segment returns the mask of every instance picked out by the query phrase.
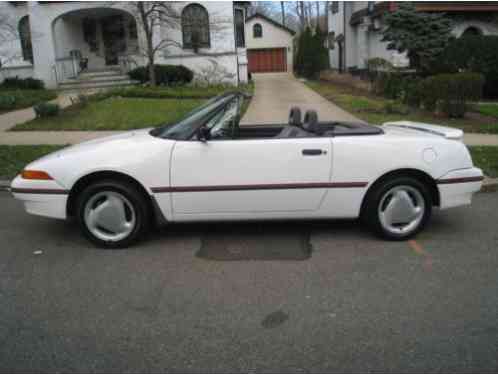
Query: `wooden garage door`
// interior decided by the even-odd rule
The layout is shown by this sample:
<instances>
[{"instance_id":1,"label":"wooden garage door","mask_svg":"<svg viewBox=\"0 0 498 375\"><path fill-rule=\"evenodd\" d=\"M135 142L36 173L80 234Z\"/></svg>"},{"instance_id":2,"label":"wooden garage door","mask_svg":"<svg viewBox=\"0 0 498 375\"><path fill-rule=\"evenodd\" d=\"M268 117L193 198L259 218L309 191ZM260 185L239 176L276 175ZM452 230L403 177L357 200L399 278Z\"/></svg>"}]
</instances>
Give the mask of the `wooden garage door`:
<instances>
[{"instance_id":1,"label":"wooden garage door","mask_svg":"<svg viewBox=\"0 0 498 375\"><path fill-rule=\"evenodd\" d=\"M270 49L248 50L248 54L249 72L255 73L268 72L284 72L287 70L286 61L286 48L276 48L274 49Z\"/></svg>"}]
</instances>

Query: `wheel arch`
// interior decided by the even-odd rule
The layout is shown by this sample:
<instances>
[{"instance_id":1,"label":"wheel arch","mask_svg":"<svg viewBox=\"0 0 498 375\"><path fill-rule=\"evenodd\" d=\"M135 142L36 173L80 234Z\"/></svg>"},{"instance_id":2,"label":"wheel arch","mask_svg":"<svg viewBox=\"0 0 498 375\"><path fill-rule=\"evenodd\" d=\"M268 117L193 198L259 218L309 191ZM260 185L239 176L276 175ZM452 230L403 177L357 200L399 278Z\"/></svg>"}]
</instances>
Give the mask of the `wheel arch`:
<instances>
[{"instance_id":1,"label":"wheel arch","mask_svg":"<svg viewBox=\"0 0 498 375\"><path fill-rule=\"evenodd\" d=\"M375 180L370 186L364 196L362 202L360 210L360 216L363 214L365 207L367 201L370 193L381 183L387 180L398 177L411 177L416 179L428 187L431 195L432 201L433 206L440 206L440 195L439 190L437 186L436 180L431 176L425 172L421 170L412 168L404 168L387 172L382 175Z\"/></svg>"},{"instance_id":2,"label":"wheel arch","mask_svg":"<svg viewBox=\"0 0 498 375\"><path fill-rule=\"evenodd\" d=\"M73 217L75 213L77 197L86 187L95 182L105 180L113 180L128 183L136 187L144 196L149 204L149 208L153 218L157 219L158 210L157 204L144 186L136 179L126 173L108 170L101 170L103 171L98 171L87 174L79 178L73 185L69 192L66 208L67 217Z\"/></svg>"}]
</instances>

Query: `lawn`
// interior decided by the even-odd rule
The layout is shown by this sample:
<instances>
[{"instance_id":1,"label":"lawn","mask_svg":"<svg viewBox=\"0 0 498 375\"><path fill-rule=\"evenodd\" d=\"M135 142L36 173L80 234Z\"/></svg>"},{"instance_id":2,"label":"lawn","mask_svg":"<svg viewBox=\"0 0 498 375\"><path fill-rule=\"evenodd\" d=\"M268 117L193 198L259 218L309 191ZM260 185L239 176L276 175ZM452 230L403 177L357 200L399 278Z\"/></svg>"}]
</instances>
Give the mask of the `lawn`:
<instances>
[{"instance_id":1,"label":"lawn","mask_svg":"<svg viewBox=\"0 0 498 375\"><path fill-rule=\"evenodd\" d=\"M0 113L4 113L10 111L30 107L41 102L49 101L55 99L57 96L56 92L52 90L30 90L24 89L20 90L8 90L2 88L0 91Z\"/></svg>"},{"instance_id":2,"label":"lawn","mask_svg":"<svg viewBox=\"0 0 498 375\"><path fill-rule=\"evenodd\" d=\"M483 170L484 174L492 178L498 178L498 146L473 146L468 148L472 156L474 164L475 165Z\"/></svg>"},{"instance_id":3,"label":"lawn","mask_svg":"<svg viewBox=\"0 0 498 375\"><path fill-rule=\"evenodd\" d=\"M477 108L479 112L480 113L487 116L494 117L498 119L498 103L496 104L479 104L477 107Z\"/></svg>"},{"instance_id":4,"label":"lawn","mask_svg":"<svg viewBox=\"0 0 498 375\"><path fill-rule=\"evenodd\" d=\"M12 179L30 162L47 154L55 151L66 146L38 145L18 145L14 146L0 145L0 179Z\"/></svg>"},{"instance_id":5,"label":"lawn","mask_svg":"<svg viewBox=\"0 0 498 375\"><path fill-rule=\"evenodd\" d=\"M381 97L365 95L348 87L329 83L322 81L309 81L305 83L312 89L327 99L359 118L371 124L381 124L385 122L392 121L406 120L429 123L459 128L466 132L479 133L498 133L498 119L489 121L478 118L474 118L452 119L438 116L426 111L411 109L409 114L389 113L384 109L389 100ZM491 111L486 115L490 116L490 112L497 113L498 106L492 106L496 108L486 110ZM480 110L481 114L485 113Z\"/></svg>"},{"instance_id":6,"label":"lawn","mask_svg":"<svg viewBox=\"0 0 498 375\"><path fill-rule=\"evenodd\" d=\"M200 105L204 100L184 99L180 100L172 99L154 99L111 97L100 101L90 101L84 106L77 104L62 110L58 116L46 118L38 118L23 124L16 125L12 130L124 130L151 127L177 121L194 108Z\"/></svg>"}]
</instances>

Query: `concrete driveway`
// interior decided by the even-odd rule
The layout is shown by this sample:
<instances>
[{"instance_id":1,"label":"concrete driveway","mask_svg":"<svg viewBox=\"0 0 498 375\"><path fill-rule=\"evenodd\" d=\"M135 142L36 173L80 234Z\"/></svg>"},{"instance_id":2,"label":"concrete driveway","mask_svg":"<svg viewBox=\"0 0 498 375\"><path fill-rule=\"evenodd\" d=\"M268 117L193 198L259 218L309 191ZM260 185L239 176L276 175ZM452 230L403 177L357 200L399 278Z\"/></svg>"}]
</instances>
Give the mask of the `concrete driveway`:
<instances>
[{"instance_id":1,"label":"concrete driveway","mask_svg":"<svg viewBox=\"0 0 498 375\"><path fill-rule=\"evenodd\" d=\"M299 106L304 114L306 110L312 109L317 111L320 120L337 121L361 121L349 113L338 107L307 87L304 83L295 78L293 75L286 73L265 73L263 74L253 74L253 79L255 82L255 94L248 109L241 122L241 125L277 123L287 123L290 109L294 106Z\"/></svg>"}]
</instances>

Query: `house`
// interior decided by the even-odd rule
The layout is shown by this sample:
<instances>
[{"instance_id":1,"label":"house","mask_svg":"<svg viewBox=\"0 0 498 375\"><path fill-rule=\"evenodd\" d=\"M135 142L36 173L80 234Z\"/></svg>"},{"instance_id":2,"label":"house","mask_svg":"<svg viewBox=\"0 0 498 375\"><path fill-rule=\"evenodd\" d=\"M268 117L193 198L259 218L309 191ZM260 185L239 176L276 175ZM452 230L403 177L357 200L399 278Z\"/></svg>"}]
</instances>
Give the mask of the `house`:
<instances>
[{"instance_id":1,"label":"house","mask_svg":"<svg viewBox=\"0 0 498 375\"><path fill-rule=\"evenodd\" d=\"M295 32L291 29L259 13L255 13L246 19L245 37L246 37L247 54L249 65L249 72L253 73L268 72L293 72L293 53L294 47L293 40Z\"/></svg>"},{"instance_id":2,"label":"house","mask_svg":"<svg viewBox=\"0 0 498 375\"><path fill-rule=\"evenodd\" d=\"M0 79L11 76L32 77L43 80L48 88L76 86L89 87L129 83L126 72L135 67L147 64L145 53L146 40L136 6L132 3L122 2L0 2L0 60L2 64ZM246 2L171 2L172 12L171 22L161 22L156 28L152 43L158 50L155 63L160 64L182 64L193 70L196 78L214 78L235 84L247 81L247 57L244 38Z\"/></svg>"},{"instance_id":3,"label":"house","mask_svg":"<svg viewBox=\"0 0 498 375\"><path fill-rule=\"evenodd\" d=\"M382 31L383 27L382 16L388 12L394 11L397 7L397 3L392 1L369 2L365 1L356 2L348 1L332 1L329 8L329 51L331 68L343 71L352 68L364 68L366 60L376 57L383 58L391 62L394 66L403 67L408 66L409 62L406 55L387 49L387 42L382 42ZM413 3L418 11L425 12L443 12L453 19L453 33L457 38L466 33L489 35L498 35L498 25L495 20L498 13L498 2L473 2L469 1L457 2L420 1Z\"/></svg>"}]
</instances>

